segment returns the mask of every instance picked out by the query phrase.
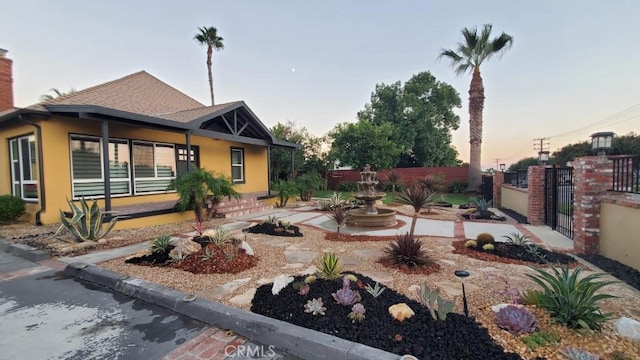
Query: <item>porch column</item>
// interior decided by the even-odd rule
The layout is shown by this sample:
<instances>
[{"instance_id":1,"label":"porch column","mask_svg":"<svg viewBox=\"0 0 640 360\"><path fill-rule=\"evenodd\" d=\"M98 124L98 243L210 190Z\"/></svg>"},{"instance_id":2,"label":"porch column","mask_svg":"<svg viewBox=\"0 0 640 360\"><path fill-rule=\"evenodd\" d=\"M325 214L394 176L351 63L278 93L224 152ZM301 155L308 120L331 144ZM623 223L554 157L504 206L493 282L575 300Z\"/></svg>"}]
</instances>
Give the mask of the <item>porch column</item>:
<instances>
[{"instance_id":1,"label":"porch column","mask_svg":"<svg viewBox=\"0 0 640 360\"><path fill-rule=\"evenodd\" d=\"M527 175L528 189L528 198L527 221L532 225L543 225L545 222L545 165L540 165L536 166L529 166Z\"/></svg>"},{"instance_id":2,"label":"porch column","mask_svg":"<svg viewBox=\"0 0 640 360\"><path fill-rule=\"evenodd\" d=\"M574 251L587 254L599 253L600 215L601 199L612 186L613 161L594 156L584 157L576 158L573 163L574 179L575 188L574 193L574 206L573 210L574 220Z\"/></svg>"},{"instance_id":3,"label":"porch column","mask_svg":"<svg viewBox=\"0 0 640 360\"><path fill-rule=\"evenodd\" d=\"M268 189L267 187L268 193L268 195L271 195L271 147L269 144L267 147L267 159L268 157L267 166L267 175L268 179L267 183Z\"/></svg>"},{"instance_id":4,"label":"porch column","mask_svg":"<svg viewBox=\"0 0 640 360\"><path fill-rule=\"evenodd\" d=\"M501 201L501 188L504 182L504 172L497 172L493 174L493 207L500 207L502 206Z\"/></svg>"},{"instance_id":5,"label":"porch column","mask_svg":"<svg viewBox=\"0 0 640 360\"><path fill-rule=\"evenodd\" d=\"M186 150L187 168L187 172L188 174L191 170L191 142L190 137L191 133L192 132L188 131L185 133L186 141L185 139L186 145Z\"/></svg>"},{"instance_id":6,"label":"porch column","mask_svg":"<svg viewBox=\"0 0 640 360\"><path fill-rule=\"evenodd\" d=\"M108 121L102 120L102 144L104 176L104 195L105 211L111 211L111 202L110 179L110 171L109 148L109 126Z\"/></svg>"}]
</instances>

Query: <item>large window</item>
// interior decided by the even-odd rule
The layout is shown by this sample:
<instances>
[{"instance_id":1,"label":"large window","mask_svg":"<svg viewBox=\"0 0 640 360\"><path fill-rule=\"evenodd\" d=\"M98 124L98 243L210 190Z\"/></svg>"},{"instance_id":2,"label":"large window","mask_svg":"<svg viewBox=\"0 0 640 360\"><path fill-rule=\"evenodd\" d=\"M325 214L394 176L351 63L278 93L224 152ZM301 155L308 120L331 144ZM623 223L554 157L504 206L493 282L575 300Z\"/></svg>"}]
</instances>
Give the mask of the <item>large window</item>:
<instances>
[{"instance_id":1,"label":"large window","mask_svg":"<svg viewBox=\"0 0 640 360\"><path fill-rule=\"evenodd\" d=\"M100 138L94 137L88 137L72 136L70 140L73 184L73 197L78 198L84 196L90 197L97 196L104 196L104 174L102 154L102 142ZM112 195L127 195L131 194L130 170L129 166L130 158L129 145L127 140L122 140L110 139L109 146L110 190Z\"/></svg>"},{"instance_id":2,"label":"large window","mask_svg":"<svg viewBox=\"0 0 640 360\"><path fill-rule=\"evenodd\" d=\"M11 165L12 194L21 198L27 201L34 201L38 199L37 188L38 172L36 167L35 138L33 135L29 135L9 140L9 145Z\"/></svg>"},{"instance_id":3,"label":"large window","mask_svg":"<svg viewBox=\"0 0 640 360\"><path fill-rule=\"evenodd\" d=\"M135 194L165 191L176 174L176 158L174 145L145 142L133 142L133 149L134 176L135 184Z\"/></svg>"},{"instance_id":4,"label":"large window","mask_svg":"<svg viewBox=\"0 0 640 360\"><path fill-rule=\"evenodd\" d=\"M240 148L231 148L231 169L232 179L234 183L245 183L244 164L244 149Z\"/></svg>"}]
</instances>

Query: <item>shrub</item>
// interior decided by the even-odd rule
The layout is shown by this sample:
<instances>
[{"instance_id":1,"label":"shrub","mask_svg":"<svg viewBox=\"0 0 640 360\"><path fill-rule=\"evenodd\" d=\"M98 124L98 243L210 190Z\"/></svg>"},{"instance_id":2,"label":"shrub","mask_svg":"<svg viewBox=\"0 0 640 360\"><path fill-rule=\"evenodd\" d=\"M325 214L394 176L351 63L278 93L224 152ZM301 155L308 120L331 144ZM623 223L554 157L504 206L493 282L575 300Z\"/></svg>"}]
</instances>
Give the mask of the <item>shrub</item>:
<instances>
[{"instance_id":1,"label":"shrub","mask_svg":"<svg viewBox=\"0 0 640 360\"><path fill-rule=\"evenodd\" d=\"M0 195L0 222L7 222L15 220L24 214L26 210L25 203L23 200L18 197L11 195Z\"/></svg>"},{"instance_id":2,"label":"shrub","mask_svg":"<svg viewBox=\"0 0 640 360\"><path fill-rule=\"evenodd\" d=\"M310 201L314 190L323 190L327 188L326 180L321 177L317 172L310 172L298 176L295 180L300 195L301 201Z\"/></svg>"},{"instance_id":3,"label":"shrub","mask_svg":"<svg viewBox=\"0 0 640 360\"><path fill-rule=\"evenodd\" d=\"M337 188L338 191L347 192L357 192L358 190L358 184L355 182L340 182Z\"/></svg>"},{"instance_id":4,"label":"shrub","mask_svg":"<svg viewBox=\"0 0 640 360\"><path fill-rule=\"evenodd\" d=\"M454 181L450 184L448 189L449 193L464 193L468 185L467 183L460 181L455 180L457 181Z\"/></svg>"},{"instance_id":5,"label":"shrub","mask_svg":"<svg viewBox=\"0 0 640 360\"><path fill-rule=\"evenodd\" d=\"M478 246L483 246L486 244L493 244L495 241L494 236L488 233L479 233L476 239Z\"/></svg>"},{"instance_id":6,"label":"shrub","mask_svg":"<svg viewBox=\"0 0 640 360\"><path fill-rule=\"evenodd\" d=\"M152 253L166 253L171 245L171 240L172 236L170 235L159 235L153 242L151 248Z\"/></svg>"},{"instance_id":7,"label":"shrub","mask_svg":"<svg viewBox=\"0 0 640 360\"><path fill-rule=\"evenodd\" d=\"M478 244L476 240L469 240L465 242L464 246L467 248L475 248Z\"/></svg>"},{"instance_id":8,"label":"shrub","mask_svg":"<svg viewBox=\"0 0 640 360\"><path fill-rule=\"evenodd\" d=\"M508 331L514 335L518 335L524 333L529 333L535 331L537 326L537 322L535 316L530 311L525 308L520 306L509 305L502 308L495 314L495 323L501 328Z\"/></svg>"},{"instance_id":9,"label":"shrub","mask_svg":"<svg viewBox=\"0 0 640 360\"><path fill-rule=\"evenodd\" d=\"M556 321L571 328L580 328L588 330L600 330L603 323L611 318L611 314L603 314L595 303L603 299L617 297L609 294L595 294L595 292L607 285L618 282L616 281L599 281L598 279L607 274L601 273L596 273L588 275L580 279L583 268L578 266L572 273L567 266L558 269L549 263L550 272L538 268L532 267L536 274L526 274L544 289L540 297L540 307L545 308Z\"/></svg>"},{"instance_id":10,"label":"shrub","mask_svg":"<svg viewBox=\"0 0 640 360\"><path fill-rule=\"evenodd\" d=\"M417 184L425 189L430 192L439 192L443 190L444 186L445 179L443 173L437 174L432 174L421 178L416 181Z\"/></svg>"},{"instance_id":11,"label":"shrub","mask_svg":"<svg viewBox=\"0 0 640 360\"><path fill-rule=\"evenodd\" d=\"M297 194L298 188L295 182L291 181L280 180L276 183L272 183L271 187L277 193L279 200L276 207L285 207L289 199Z\"/></svg>"},{"instance_id":12,"label":"shrub","mask_svg":"<svg viewBox=\"0 0 640 360\"><path fill-rule=\"evenodd\" d=\"M422 248L423 243L408 233L403 234L405 235L396 235L396 241L391 243L388 247L384 249L385 255L382 260L398 265L404 265L410 267L419 267L428 264L430 261L426 253Z\"/></svg>"},{"instance_id":13,"label":"shrub","mask_svg":"<svg viewBox=\"0 0 640 360\"><path fill-rule=\"evenodd\" d=\"M77 242L92 241L96 241L107 235L114 227L119 217L113 217L105 228L102 227L105 214L99 208L96 199L89 208L86 200L82 198L79 207L71 201L67 199L72 211L72 219L67 219L66 215L61 209L60 212L61 225L53 236L57 236L65 229L71 233Z\"/></svg>"}]
</instances>

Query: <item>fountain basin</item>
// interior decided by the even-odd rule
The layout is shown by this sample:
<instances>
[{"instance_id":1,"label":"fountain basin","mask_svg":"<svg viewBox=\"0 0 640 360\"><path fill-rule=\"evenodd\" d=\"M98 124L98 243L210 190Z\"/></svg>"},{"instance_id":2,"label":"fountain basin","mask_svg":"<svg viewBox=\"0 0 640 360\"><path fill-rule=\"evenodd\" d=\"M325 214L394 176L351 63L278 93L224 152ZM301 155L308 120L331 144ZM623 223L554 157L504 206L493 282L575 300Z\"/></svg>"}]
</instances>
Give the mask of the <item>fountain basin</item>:
<instances>
[{"instance_id":1,"label":"fountain basin","mask_svg":"<svg viewBox=\"0 0 640 360\"><path fill-rule=\"evenodd\" d=\"M349 211L347 216L346 223L348 226L365 227L390 227L396 225L396 211L389 209L377 209L377 214L366 213L366 209L362 208Z\"/></svg>"}]
</instances>

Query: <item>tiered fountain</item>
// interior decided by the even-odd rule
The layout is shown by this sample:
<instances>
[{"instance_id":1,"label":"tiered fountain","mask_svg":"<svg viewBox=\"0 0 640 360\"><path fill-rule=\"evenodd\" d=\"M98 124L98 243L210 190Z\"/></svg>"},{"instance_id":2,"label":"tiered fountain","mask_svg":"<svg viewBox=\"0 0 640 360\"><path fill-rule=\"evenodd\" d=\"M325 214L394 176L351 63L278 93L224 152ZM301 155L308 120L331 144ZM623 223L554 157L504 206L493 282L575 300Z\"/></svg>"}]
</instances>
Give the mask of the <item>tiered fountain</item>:
<instances>
[{"instance_id":1,"label":"tiered fountain","mask_svg":"<svg viewBox=\"0 0 640 360\"><path fill-rule=\"evenodd\" d=\"M387 227L396 225L395 210L387 209L376 209L375 202L383 198L386 194L376 191L375 187L378 183L377 176L377 172L371 170L368 163L360 173L362 181L358 181L358 194L353 196L357 199L365 202L365 207L349 211L346 221L346 225L361 227Z\"/></svg>"}]
</instances>

